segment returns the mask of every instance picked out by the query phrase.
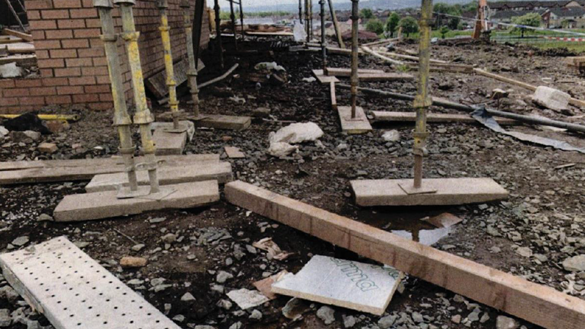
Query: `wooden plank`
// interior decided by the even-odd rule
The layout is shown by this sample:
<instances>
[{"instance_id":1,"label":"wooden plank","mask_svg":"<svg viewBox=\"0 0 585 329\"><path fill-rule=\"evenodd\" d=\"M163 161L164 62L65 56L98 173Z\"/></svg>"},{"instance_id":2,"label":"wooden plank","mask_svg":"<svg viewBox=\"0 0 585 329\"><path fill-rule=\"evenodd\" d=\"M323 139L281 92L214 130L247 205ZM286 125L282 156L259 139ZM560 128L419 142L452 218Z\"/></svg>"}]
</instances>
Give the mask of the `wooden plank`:
<instances>
[{"instance_id":1,"label":"wooden plank","mask_svg":"<svg viewBox=\"0 0 585 329\"><path fill-rule=\"evenodd\" d=\"M23 43L24 40L20 38L9 36L1 36L0 39L0 44L6 44L19 43Z\"/></svg>"},{"instance_id":2,"label":"wooden plank","mask_svg":"<svg viewBox=\"0 0 585 329\"><path fill-rule=\"evenodd\" d=\"M0 65L12 63L14 62L21 66L29 66L34 65L37 63L37 59L35 54L30 54L32 55L12 55L5 57L0 57Z\"/></svg>"},{"instance_id":3,"label":"wooden plank","mask_svg":"<svg viewBox=\"0 0 585 329\"><path fill-rule=\"evenodd\" d=\"M251 117L238 116L220 115L202 114L200 118L193 118L187 117L187 119L193 119L196 127L201 127L218 129L229 130L235 130L237 131L244 130L250 127L251 123Z\"/></svg>"},{"instance_id":4,"label":"wooden plank","mask_svg":"<svg viewBox=\"0 0 585 329\"><path fill-rule=\"evenodd\" d=\"M416 122L416 112L398 112L376 111L371 111L374 118L374 122ZM427 113L427 123L479 123L469 115L465 114L454 114L432 113ZM511 119L495 117L494 119L501 125L515 125L520 123L518 121Z\"/></svg>"},{"instance_id":5,"label":"wooden plank","mask_svg":"<svg viewBox=\"0 0 585 329\"><path fill-rule=\"evenodd\" d=\"M338 112L340 120L342 131L351 134L361 134L366 133L372 130L372 127L369 122L362 107L356 107L356 112L355 118L351 118L351 106L342 106L338 108Z\"/></svg>"},{"instance_id":6,"label":"wooden plank","mask_svg":"<svg viewBox=\"0 0 585 329\"><path fill-rule=\"evenodd\" d=\"M149 91L153 93L156 97L160 99L165 97L169 93L168 87L166 84L166 70L163 70L146 79L146 84L145 84ZM178 86L184 83L188 78L187 74L189 70L189 63L187 58L174 64L174 71L175 81ZM206 66L199 59L198 64L198 71L200 71Z\"/></svg>"},{"instance_id":7,"label":"wooden plank","mask_svg":"<svg viewBox=\"0 0 585 329\"><path fill-rule=\"evenodd\" d=\"M8 44L7 46L7 50L9 54L28 54L35 53L35 46L29 43L24 43L20 42L22 43L16 43Z\"/></svg>"},{"instance_id":8,"label":"wooden plank","mask_svg":"<svg viewBox=\"0 0 585 329\"><path fill-rule=\"evenodd\" d=\"M535 284L524 279L436 249L397 236L389 232L349 219L240 181L226 184L225 194L228 201L234 204L336 245L395 268L481 303L541 326L552 329L582 329L585 322L585 301L568 295L546 286Z\"/></svg>"},{"instance_id":9,"label":"wooden plank","mask_svg":"<svg viewBox=\"0 0 585 329\"><path fill-rule=\"evenodd\" d=\"M6 28L5 27L2 31L2 34L14 36L20 38L29 42L33 42L34 40L31 34L29 34Z\"/></svg>"},{"instance_id":10,"label":"wooden plank","mask_svg":"<svg viewBox=\"0 0 585 329\"><path fill-rule=\"evenodd\" d=\"M336 86L334 81L330 82L330 93L331 105L333 110L338 110L338 107L336 97Z\"/></svg>"},{"instance_id":11,"label":"wooden plank","mask_svg":"<svg viewBox=\"0 0 585 329\"><path fill-rule=\"evenodd\" d=\"M375 73L371 73L359 74L358 79L361 81L410 81L415 79L413 75L405 73L390 73L386 72L381 74Z\"/></svg>"},{"instance_id":12,"label":"wooden plank","mask_svg":"<svg viewBox=\"0 0 585 329\"><path fill-rule=\"evenodd\" d=\"M156 146L156 155L178 155L182 154L187 142L187 132L183 132L177 133L164 131L166 130L162 127L155 130L152 136L154 142Z\"/></svg>"},{"instance_id":13,"label":"wooden plank","mask_svg":"<svg viewBox=\"0 0 585 329\"><path fill-rule=\"evenodd\" d=\"M48 160L26 161L0 162L0 171L45 168L72 167L101 166L119 166L114 170L122 169L123 161L122 157L118 156L108 158L83 159L67 160ZM199 162L219 162L219 154L191 154L193 155L169 156L165 156L157 157L157 159L162 161L164 165L169 165L169 166ZM135 162L140 163L146 160L142 157L135 157Z\"/></svg>"},{"instance_id":14,"label":"wooden plank","mask_svg":"<svg viewBox=\"0 0 585 329\"><path fill-rule=\"evenodd\" d=\"M351 49L340 48L334 47L327 47L327 53L330 54L336 54L347 55L351 55ZM363 50L359 49L358 52L359 55L363 55L364 54Z\"/></svg>"},{"instance_id":15,"label":"wooden plank","mask_svg":"<svg viewBox=\"0 0 585 329\"><path fill-rule=\"evenodd\" d=\"M339 82L339 78L338 80L337 77L333 76L328 76L323 74L323 70L321 69L319 70L312 70L313 74L316 78L321 84L328 84L332 82Z\"/></svg>"},{"instance_id":16,"label":"wooden plank","mask_svg":"<svg viewBox=\"0 0 585 329\"><path fill-rule=\"evenodd\" d=\"M355 195L356 204L360 206L404 206L437 205L457 205L487 202L506 199L509 193L492 179L488 178L447 178L435 179L431 178L423 180L422 186L425 191L434 191L434 193L413 194L410 189L413 185L413 179L373 180L355 180L350 182Z\"/></svg>"},{"instance_id":17,"label":"wooden plank","mask_svg":"<svg viewBox=\"0 0 585 329\"><path fill-rule=\"evenodd\" d=\"M350 77L351 75L351 69L349 68L329 68L328 66L327 71L327 75L329 76L344 77ZM381 74L386 73L382 70L376 69L358 69L358 74Z\"/></svg>"}]
</instances>

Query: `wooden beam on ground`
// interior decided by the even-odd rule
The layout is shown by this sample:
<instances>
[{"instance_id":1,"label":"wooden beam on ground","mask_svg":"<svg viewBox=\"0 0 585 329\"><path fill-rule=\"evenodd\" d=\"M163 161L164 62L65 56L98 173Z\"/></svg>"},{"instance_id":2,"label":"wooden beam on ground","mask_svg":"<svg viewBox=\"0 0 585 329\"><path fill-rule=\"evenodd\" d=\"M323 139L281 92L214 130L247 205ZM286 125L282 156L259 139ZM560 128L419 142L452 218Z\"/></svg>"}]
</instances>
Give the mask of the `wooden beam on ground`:
<instances>
[{"instance_id":1,"label":"wooden beam on ground","mask_svg":"<svg viewBox=\"0 0 585 329\"><path fill-rule=\"evenodd\" d=\"M20 38L29 42L33 42L34 40L31 34L29 34L25 33L10 29L5 28L2 30L2 34L14 36Z\"/></svg>"},{"instance_id":2,"label":"wooden beam on ground","mask_svg":"<svg viewBox=\"0 0 585 329\"><path fill-rule=\"evenodd\" d=\"M340 81L336 78L338 77L325 75L324 76L322 68L317 70L312 70L313 74L318 81L322 84L329 84L332 82L337 83L335 82L339 82Z\"/></svg>"},{"instance_id":3,"label":"wooden beam on ground","mask_svg":"<svg viewBox=\"0 0 585 329\"><path fill-rule=\"evenodd\" d=\"M555 329L581 329L585 320L585 300L570 296L549 287L530 282L520 277L500 271L437 249L403 238L391 233L326 211L277 194L241 181L226 184L225 193L228 202L289 226L360 255L394 267L399 270L504 312L546 328Z\"/></svg>"},{"instance_id":4,"label":"wooden beam on ground","mask_svg":"<svg viewBox=\"0 0 585 329\"><path fill-rule=\"evenodd\" d=\"M350 77L351 75L351 69L349 68L329 68L328 66L327 71L327 75L329 76L344 77ZM382 70L376 69L358 69L358 74L379 74L386 73Z\"/></svg>"},{"instance_id":5,"label":"wooden beam on ground","mask_svg":"<svg viewBox=\"0 0 585 329\"><path fill-rule=\"evenodd\" d=\"M389 58L378 53L374 51L367 47L362 47L363 50L367 53L384 61L396 65L402 65L405 63L404 62Z\"/></svg>"},{"instance_id":6,"label":"wooden beam on ground","mask_svg":"<svg viewBox=\"0 0 585 329\"><path fill-rule=\"evenodd\" d=\"M351 49L340 48L334 47L327 47L327 53L330 54L336 54L347 55L351 55ZM358 54L361 55L365 54L364 53L362 50L358 50Z\"/></svg>"},{"instance_id":7,"label":"wooden beam on ground","mask_svg":"<svg viewBox=\"0 0 585 329\"><path fill-rule=\"evenodd\" d=\"M374 122L416 122L416 112L398 112L376 111L372 111ZM454 114L432 113L427 113L427 123L478 123L477 120L466 114ZM495 117L494 119L501 125L515 125L520 124L518 121L505 118L499 118Z\"/></svg>"},{"instance_id":8,"label":"wooden beam on ground","mask_svg":"<svg viewBox=\"0 0 585 329\"><path fill-rule=\"evenodd\" d=\"M330 93L331 105L333 110L338 110L337 100L336 99L336 95L335 82L331 81L333 82L330 82Z\"/></svg>"},{"instance_id":9,"label":"wooden beam on ground","mask_svg":"<svg viewBox=\"0 0 585 329\"><path fill-rule=\"evenodd\" d=\"M379 54L391 57L410 60L418 62L419 61L419 57L407 55L400 54L392 52L381 51L377 51ZM432 59L430 59L430 63L433 64L447 64L448 62L440 60Z\"/></svg>"},{"instance_id":10,"label":"wooden beam on ground","mask_svg":"<svg viewBox=\"0 0 585 329\"><path fill-rule=\"evenodd\" d=\"M472 70L477 74L487 77L513 85L527 89L531 91L536 91L537 87L514 79L502 76L497 74L491 73L481 69L476 69ZM585 101L573 98L570 98L569 103L572 105L580 107L585 109Z\"/></svg>"},{"instance_id":11,"label":"wooden beam on ground","mask_svg":"<svg viewBox=\"0 0 585 329\"><path fill-rule=\"evenodd\" d=\"M12 63L16 63L21 66L29 66L34 65L37 63L37 59L35 54L29 54L27 55L12 55L5 57L0 57L0 65Z\"/></svg>"},{"instance_id":12,"label":"wooden beam on ground","mask_svg":"<svg viewBox=\"0 0 585 329\"><path fill-rule=\"evenodd\" d=\"M358 69L358 79L362 81L394 81L413 80L414 76L410 74L404 73L384 72L383 70L369 69ZM327 72L328 76L343 77L351 77L351 69L345 68L327 68Z\"/></svg>"}]
</instances>

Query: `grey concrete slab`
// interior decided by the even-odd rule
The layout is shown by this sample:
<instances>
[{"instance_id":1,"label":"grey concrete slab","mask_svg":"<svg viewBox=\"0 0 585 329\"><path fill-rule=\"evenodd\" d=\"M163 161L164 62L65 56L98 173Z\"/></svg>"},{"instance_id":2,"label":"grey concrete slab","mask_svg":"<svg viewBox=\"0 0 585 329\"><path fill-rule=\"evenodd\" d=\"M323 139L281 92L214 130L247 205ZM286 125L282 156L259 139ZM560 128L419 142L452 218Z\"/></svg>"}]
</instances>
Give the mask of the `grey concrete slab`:
<instances>
[{"instance_id":1,"label":"grey concrete slab","mask_svg":"<svg viewBox=\"0 0 585 329\"><path fill-rule=\"evenodd\" d=\"M56 329L77 329L81 328L94 329L126 328L159 329L180 329L177 325L97 262L64 237L60 237L19 251L0 255L0 265L7 280L16 291L38 312L43 314Z\"/></svg>"},{"instance_id":2,"label":"grey concrete slab","mask_svg":"<svg viewBox=\"0 0 585 329\"><path fill-rule=\"evenodd\" d=\"M289 274L279 281L272 285L272 292L326 304L338 306L379 315L384 313L403 276L402 273L391 267L386 267L316 255L295 275Z\"/></svg>"},{"instance_id":3,"label":"grey concrete slab","mask_svg":"<svg viewBox=\"0 0 585 329\"><path fill-rule=\"evenodd\" d=\"M167 209L187 209L210 204L219 200L219 189L218 182L214 180L195 182L172 185L161 186L162 193L158 199L153 196L148 196L129 199L117 199L117 191L108 191L84 194L68 195L59 203L54 212L55 221L80 221L101 219L132 215L154 210ZM173 193L167 193L170 189Z\"/></svg>"},{"instance_id":4,"label":"grey concrete slab","mask_svg":"<svg viewBox=\"0 0 585 329\"><path fill-rule=\"evenodd\" d=\"M372 127L368 120L362 107L356 107L356 113L355 118L351 118L351 107L347 106L338 106L338 112L342 129L342 131L351 134L361 134L366 133L372 130Z\"/></svg>"},{"instance_id":5,"label":"grey concrete slab","mask_svg":"<svg viewBox=\"0 0 585 329\"><path fill-rule=\"evenodd\" d=\"M436 193L407 194L401 186L409 186L413 185L413 179L379 180L355 180L350 182L355 195L356 203L361 206L404 206L427 205L456 205L486 202L506 199L509 193L501 186L492 179L488 178L443 178L439 179L423 179L422 187L428 190L436 190Z\"/></svg>"},{"instance_id":6,"label":"grey concrete slab","mask_svg":"<svg viewBox=\"0 0 585 329\"><path fill-rule=\"evenodd\" d=\"M152 137L156 147L156 155L178 155L182 154L187 142L188 136L187 132L169 132L164 129L168 126L161 123L159 123L158 128L154 130ZM172 128L172 123L167 123L169 128Z\"/></svg>"},{"instance_id":7,"label":"grey concrete slab","mask_svg":"<svg viewBox=\"0 0 585 329\"><path fill-rule=\"evenodd\" d=\"M233 176L231 164L227 162L219 162L217 163L198 163L180 166L163 166L158 170L159 184L164 185L177 184L191 182L210 180L217 180L219 184L224 184L233 180ZM96 175L85 188L87 193L91 193L105 191L114 191L120 186L128 186L128 178L126 173L115 173L113 174ZM138 171L137 176L138 184L144 186L149 185L148 171Z\"/></svg>"}]
</instances>

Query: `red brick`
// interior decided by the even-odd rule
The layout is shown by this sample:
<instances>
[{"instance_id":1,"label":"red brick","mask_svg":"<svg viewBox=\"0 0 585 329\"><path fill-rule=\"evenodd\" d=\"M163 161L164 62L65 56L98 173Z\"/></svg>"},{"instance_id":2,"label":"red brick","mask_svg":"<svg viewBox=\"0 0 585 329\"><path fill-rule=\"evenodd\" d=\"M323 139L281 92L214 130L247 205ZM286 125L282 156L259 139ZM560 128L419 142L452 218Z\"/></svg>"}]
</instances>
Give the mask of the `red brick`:
<instances>
[{"instance_id":1,"label":"red brick","mask_svg":"<svg viewBox=\"0 0 585 329\"><path fill-rule=\"evenodd\" d=\"M85 21L82 19L68 19L64 20L57 20L59 29L65 28L66 29L70 29L85 28Z\"/></svg>"},{"instance_id":2,"label":"red brick","mask_svg":"<svg viewBox=\"0 0 585 329\"><path fill-rule=\"evenodd\" d=\"M46 59L50 58L48 50L38 50L38 48L35 52L37 56L37 59Z\"/></svg>"},{"instance_id":3,"label":"red brick","mask_svg":"<svg viewBox=\"0 0 585 329\"><path fill-rule=\"evenodd\" d=\"M65 66L65 64L63 59L38 59L37 62L39 68L61 68Z\"/></svg>"},{"instance_id":4,"label":"red brick","mask_svg":"<svg viewBox=\"0 0 585 329\"><path fill-rule=\"evenodd\" d=\"M42 105L46 104L45 101L45 97L41 96L36 96L34 97L25 97L20 99L20 105Z\"/></svg>"},{"instance_id":5,"label":"red brick","mask_svg":"<svg viewBox=\"0 0 585 329\"><path fill-rule=\"evenodd\" d=\"M3 97L14 97L29 96L30 94L30 92L29 88L19 88L17 89L7 89L3 90Z\"/></svg>"},{"instance_id":6,"label":"red brick","mask_svg":"<svg viewBox=\"0 0 585 329\"><path fill-rule=\"evenodd\" d=\"M42 30L57 29L57 24L55 20L33 20L29 22L30 24L30 29L33 30Z\"/></svg>"},{"instance_id":7,"label":"red brick","mask_svg":"<svg viewBox=\"0 0 585 329\"><path fill-rule=\"evenodd\" d=\"M90 86L85 86L84 89L86 93L109 93L110 91L110 86L108 85L94 85Z\"/></svg>"},{"instance_id":8,"label":"red brick","mask_svg":"<svg viewBox=\"0 0 585 329\"><path fill-rule=\"evenodd\" d=\"M98 28L95 28L91 29L79 29L74 31L75 38L97 38L101 35L101 30Z\"/></svg>"},{"instance_id":9,"label":"red brick","mask_svg":"<svg viewBox=\"0 0 585 329\"><path fill-rule=\"evenodd\" d=\"M88 67L93 65L92 63L92 59L90 58L71 58L65 60L66 62L66 66L69 67Z\"/></svg>"},{"instance_id":10,"label":"red brick","mask_svg":"<svg viewBox=\"0 0 585 329\"><path fill-rule=\"evenodd\" d=\"M91 48L89 49L79 49L78 53L80 58L95 57L100 57L105 56L105 53L103 48Z\"/></svg>"},{"instance_id":11,"label":"red brick","mask_svg":"<svg viewBox=\"0 0 585 329\"><path fill-rule=\"evenodd\" d=\"M14 97L14 98L5 97L1 97L0 100L0 106L12 106L20 104L18 98Z\"/></svg>"},{"instance_id":12,"label":"red brick","mask_svg":"<svg viewBox=\"0 0 585 329\"><path fill-rule=\"evenodd\" d=\"M46 69L41 69L39 70L41 77L46 78L50 78L54 77L53 69L51 68L44 68Z\"/></svg>"},{"instance_id":13,"label":"red brick","mask_svg":"<svg viewBox=\"0 0 585 329\"><path fill-rule=\"evenodd\" d=\"M32 39L36 41L35 42L39 40L44 40L45 38L45 32L42 30L35 30L31 31L31 33Z\"/></svg>"},{"instance_id":14,"label":"red brick","mask_svg":"<svg viewBox=\"0 0 585 329\"><path fill-rule=\"evenodd\" d=\"M69 81L68 78L44 78L43 81L43 85L46 86L67 86L69 85Z\"/></svg>"},{"instance_id":15,"label":"red brick","mask_svg":"<svg viewBox=\"0 0 585 329\"><path fill-rule=\"evenodd\" d=\"M96 66L106 66L107 64L107 59L105 57L102 57L98 58L93 58L93 65Z\"/></svg>"},{"instance_id":16,"label":"red brick","mask_svg":"<svg viewBox=\"0 0 585 329\"><path fill-rule=\"evenodd\" d=\"M113 103L109 102L105 103L93 103L87 104L88 107L93 110L111 110L113 107Z\"/></svg>"},{"instance_id":17,"label":"red brick","mask_svg":"<svg viewBox=\"0 0 585 329\"><path fill-rule=\"evenodd\" d=\"M110 81L109 76L96 76L96 83L99 84L110 84Z\"/></svg>"},{"instance_id":18,"label":"red brick","mask_svg":"<svg viewBox=\"0 0 585 329\"><path fill-rule=\"evenodd\" d=\"M90 85L96 84L96 78L91 76L89 77L83 77L69 78L69 83L71 86Z\"/></svg>"},{"instance_id":19,"label":"red brick","mask_svg":"<svg viewBox=\"0 0 585 329\"><path fill-rule=\"evenodd\" d=\"M41 19L40 11L38 10L27 10L27 16L29 20L37 20ZM25 7L28 7L28 4L26 4Z\"/></svg>"},{"instance_id":20,"label":"red brick","mask_svg":"<svg viewBox=\"0 0 585 329\"><path fill-rule=\"evenodd\" d=\"M104 44L102 40L98 38L94 38L90 39L90 48L103 48L104 46Z\"/></svg>"},{"instance_id":21,"label":"red brick","mask_svg":"<svg viewBox=\"0 0 585 329\"><path fill-rule=\"evenodd\" d=\"M53 7L53 1L51 0L28 0L24 1L27 11L35 9L52 9Z\"/></svg>"},{"instance_id":22,"label":"red brick","mask_svg":"<svg viewBox=\"0 0 585 329\"><path fill-rule=\"evenodd\" d=\"M15 87L18 88L23 88L38 87L42 86L42 82L41 79L35 79L37 78L33 79L16 79L15 82Z\"/></svg>"},{"instance_id":23,"label":"red brick","mask_svg":"<svg viewBox=\"0 0 585 329\"><path fill-rule=\"evenodd\" d=\"M59 29L61 30L51 30L45 31L46 38L49 39L68 39L73 38L73 30Z\"/></svg>"},{"instance_id":24,"label":"red brick","mask_svg":"<svg viewBox=\"0 0 585 329\"><path fill-rule=\"evenodd\" d=\"M93 0L82 0L82 6L85 8L91 8L95 7L93 5Z\"/></svg>"},{"instance_id":25,"label":"red brick","mask_svg":"<svg viewBox=\"0 0 585 329\"><path fill-rule=\"evenodd\" d=\"M40 50L47 49L59 49L61 48L61 44L59 40L41 40L39 41L35 41L34 46L35 44L35 48Z\"/></svg>"},{"instance_id":26,"label":"red brick","mask_svg":"<svg viewBox=\"0 0 585 329\"><path fill-rule=\"evenodd\" d=\"M42 10L41 13L43 19L66 19L70 17L69 15L69 11L67 10ZM58 3L60 0L55 1Z\"/></svg>"},{"instance_id":27,"label":"red brick","mask_svg":"<svg viewBox=\"0 0 585 329\"><path fill-rule=\"evenodd\" d=\"M74 49L65 49L61 50L50 50L50 54L51 58L76 58L77 56L77 51Z\"/></svg>"},{"instance_id":28,"label":"red brick","mask_svg":"<svg viewBox=\"0 0 585 329\"><path fill-rule=\"evenodd\" d=\"M71 104L71 96L67 95L61 95L59 96L47 96L46 99L46 103L50 105L55 104Z\"/></svg>"},{"instance_id":29,"label":"red brick","mask_svg":"<svg viewBox=\"0 0 585 329\"><path fill-rule=\"evenodd\" d=\"M73 103L85 103L98 102L99 100L99 95L95 94L82 94L78 95L73 95Z\"/></svg>"},{"instance_id":30,"label":"red brick","mask_svg":"<svg viewBox=\"0 0 585 329\"><path fill-rule=\"evenodd\" d=\"M82 68L82 75L85 76L91 76L91 75L95 76L108 75L109 73L107 67L101 66L103 67L92 67Z\"/></svg>"},{"instance_id":31,"label":"red brick","mask_svg":"<svg viewBox=\"0 0 585 329\"><path fill-rule=\"evenodd\" d=\"M113 97L111 93L102 93L104 94L99 94L99 97L100 101L113 101Z\"/></svg>"},{"instance_id":32,"label":"red brick","mask_svg":"<svg viewBox=\"0 0 585 329\"><path fill-rule=\"evenodd\" d=\"M73 18L93 18L98 17L98 15L97 10L93 8L88 8L90 9L71 9L70 12L70 17Z\"/></svg>"},{"instance_id":33,"label":"red brick","mask_svg":"<svg viewBox=\"0 0 585 329\"><path fill-rule=\"evenodd\" d=\"M61 69L55 69L54 71L55 73L55 77L74 77L81 76L81 72L80 68L59 68Z\"/></svg>"},{"instance_id":34,"label":"red brick","mask_svg":"<svg viewBox=\"0 0 585 329\"><path fill-rule=\"evenodd\" d=\"M81 1L79 0L54 0L55 5L54 3L55 8L81 8Z\"/></svg>"},{"instance_id":35,"label":"red brick","mask_svg":"<svg viewBox=\"0 0 585 329\"><path fill-rule=\"evenodd\" d=\"M55 87L40 87L38 88L31 88L30 91L31 96L46 96L55 95L56 91L55 92Z\"/></svg>"},{"instance_id":36,"label":"red brick","mask_svg":"<svg viewBox=\"0 0 585 329\"><path fill-rule=\"evenodd\" d=\"M66 95L79 94L83 94L84 92L84 87L80 86L59 86L61 87L57 87L57 94L60 95Z\"/></svg>"},{"instance_id":37,"label":"red brick","mask_svg":"<svg viewBox=\"0 0 585 329\"><path fill-rule=\"evenodd\" d=\"M14 79L0 79L0 88L14 88L15 86L15 84Z\"/></svg>"},{"instance_id":38,"label":"red brick","mask_svg":"<svg viewBox=\"0 0 585 329\"><path fill-rule=\"evenodd\" d=\"M89 41L86 39L73 39L69 40L61 40L61 45L62 43L63 48L67 49L74 48L74 49L81 48L89 48Z\"/></svg>"},{"instance_id":39,"label":"red brick","mask_svg":"<svg viewBox=\"0 0 585 329\"><path fill-rule=\"evenodd\" d=\"M87 18L89 19L85 19L85 23L87 28L99 28L101 27L101 23L100 19L96 18L96 19Z\"/></svg>"}]
</instances>

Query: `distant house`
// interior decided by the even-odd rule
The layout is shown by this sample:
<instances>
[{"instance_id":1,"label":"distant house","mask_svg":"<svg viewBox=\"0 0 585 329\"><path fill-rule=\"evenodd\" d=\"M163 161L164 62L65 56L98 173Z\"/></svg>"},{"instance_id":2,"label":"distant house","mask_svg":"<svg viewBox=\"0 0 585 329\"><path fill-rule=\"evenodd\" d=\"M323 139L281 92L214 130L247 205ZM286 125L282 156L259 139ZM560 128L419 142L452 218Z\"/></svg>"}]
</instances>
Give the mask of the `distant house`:
<instances>
[{"instance_id":1,"label":"distant house","mask_svg":"<svg viewBox=\"0 0 585 329\"><path fill-rule=\"evenodd\" d=\"M565 28L569 29L576 28L585 28L585 8L581 7L570 7L566 8L553 8L546 11L542 16L544 23L547 28Z\"/></svg>"},{"instance_id":2,"label":"distant house","mask_svg":"<svg viewBox=\"0 0 585 329\"><path fill-rule=\"evenodd\" d=\"M507 10L503 11L503 10L496 12L494 15L490 16L490 20L494 22L501 23L512 23L512 20L516 17L523 16L530 13L537 13L542 15L548 10L544 9L540 9L538 10Z\"/></svg>"}]
</instances>

